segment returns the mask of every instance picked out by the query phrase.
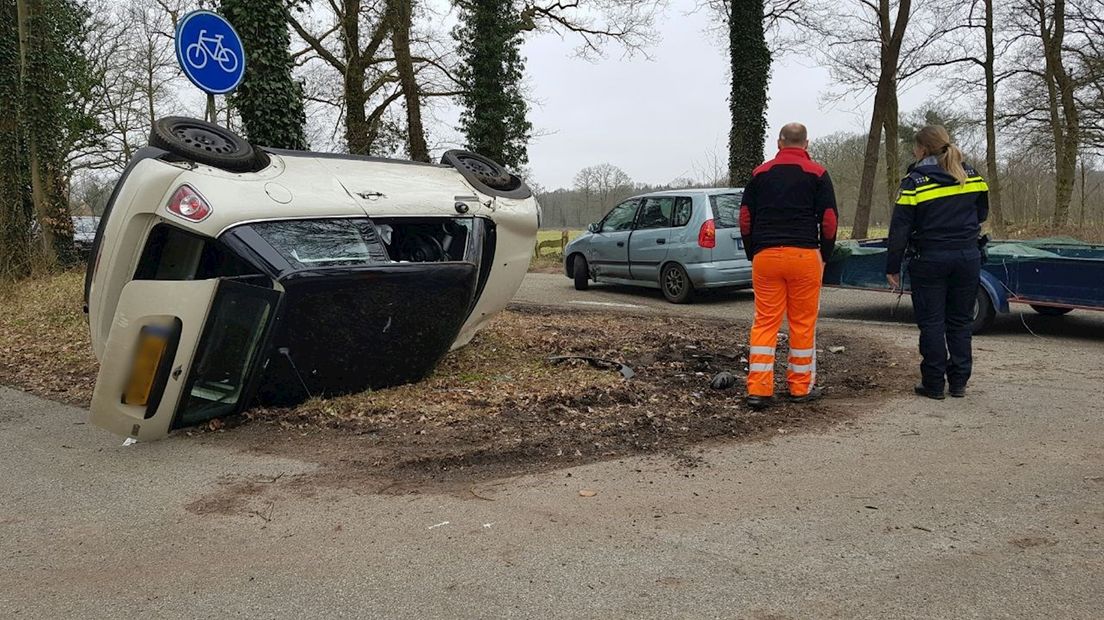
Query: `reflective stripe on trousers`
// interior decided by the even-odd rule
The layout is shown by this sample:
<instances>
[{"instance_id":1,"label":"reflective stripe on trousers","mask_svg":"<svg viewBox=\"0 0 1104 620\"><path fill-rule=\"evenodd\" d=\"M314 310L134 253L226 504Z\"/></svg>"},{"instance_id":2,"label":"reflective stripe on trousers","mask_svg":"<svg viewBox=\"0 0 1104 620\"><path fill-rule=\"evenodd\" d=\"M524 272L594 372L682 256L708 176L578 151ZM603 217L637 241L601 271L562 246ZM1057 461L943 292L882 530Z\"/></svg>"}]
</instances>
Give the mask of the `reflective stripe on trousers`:
<instances>
[{"instance_id":1,"label":"reflective stripe on trousers","mask_svg":"<svg viewBox=\"0 0 1104 620\"><path fill-rule=\"evenodd\" d=\"M790 395L801 396L807 394L815 383L816 371L815 332L823 268L819 251L815 249L784 247L762 249L753 257L753 284L755 295L755 317L751 333L747 386L749 395L772 396L774 389L774 366L777 335L784 318L788 317L790 330L787 379Z\"/></svg>"}]
</instances>

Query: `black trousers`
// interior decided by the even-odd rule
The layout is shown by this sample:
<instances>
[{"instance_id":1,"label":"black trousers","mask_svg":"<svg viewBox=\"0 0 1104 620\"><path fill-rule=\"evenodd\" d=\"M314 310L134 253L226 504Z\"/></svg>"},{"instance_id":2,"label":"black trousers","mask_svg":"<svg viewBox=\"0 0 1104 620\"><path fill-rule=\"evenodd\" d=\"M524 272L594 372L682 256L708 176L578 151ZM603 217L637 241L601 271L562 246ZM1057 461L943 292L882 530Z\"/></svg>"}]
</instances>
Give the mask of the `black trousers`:
<instances>
[{"instance_id":1,"label":"black trousers","mask_svg":"<svg viewBox=\"0 0 1104 620\"><path fill-rule=\"evenodd\" d=\"M965 387L971 375L972 365L971 326L980 278L981 258L979 250L964 250L923 252L909 263L909 271L915 319L920 330L919 348L922 356L921 371L923 385L930 390L942 392L946 381L952 387Z\"/></svg>"}]
</instances>

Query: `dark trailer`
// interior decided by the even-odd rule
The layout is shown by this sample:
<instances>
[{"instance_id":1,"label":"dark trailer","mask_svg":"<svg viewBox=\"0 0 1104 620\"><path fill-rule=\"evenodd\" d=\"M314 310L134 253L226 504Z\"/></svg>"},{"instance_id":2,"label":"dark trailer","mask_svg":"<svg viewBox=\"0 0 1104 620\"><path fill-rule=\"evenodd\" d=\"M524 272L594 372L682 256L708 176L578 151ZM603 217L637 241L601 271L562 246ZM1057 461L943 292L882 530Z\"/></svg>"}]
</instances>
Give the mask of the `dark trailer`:
<instances>
[{"instance_id":1,"label":"dark trailer","mask_svg":"<svg viewBox=\"0 0 1104 620\"><path fill-rule=\"evenodd\" d=\"M1009 312L1011 304L1026 304L1040 314L1053 316L1064 315L1075 309L1104 311L1104 245L1095 245L1069 238L1050 238L1033 240L1013 240L992 242L988 247L988 258L983 265L972 330L977 334L990 326L997 312ZM823 285L831 287L891 292L885 277L886 239L840 242L825 268ZM902 270L902 286L909 291L907 268Z\"/></svg>"}]
</instances>

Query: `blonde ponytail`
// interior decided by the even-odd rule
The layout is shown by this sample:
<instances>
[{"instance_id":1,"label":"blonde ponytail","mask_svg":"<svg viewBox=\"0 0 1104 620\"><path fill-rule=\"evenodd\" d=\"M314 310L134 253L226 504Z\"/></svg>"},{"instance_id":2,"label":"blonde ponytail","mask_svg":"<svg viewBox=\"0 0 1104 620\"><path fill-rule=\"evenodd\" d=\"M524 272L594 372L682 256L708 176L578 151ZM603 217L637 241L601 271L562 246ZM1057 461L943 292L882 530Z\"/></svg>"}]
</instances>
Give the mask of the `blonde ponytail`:
<instances>
[{"instance_id":1,"label":"blonde ponytail","mask_svg":"<svg viewBox=\"0 0 1104 620\"><path fill-rule=\"evenodd\" d=\"M938 156L938 161L941 167L957 180L960 185L966 184L967 175L963 164L964 157L961 151L956 145L948 143L945 148L944 153Z\"/></svg>"},{"instance_id":2,"label":"blonde ponytail","mask_svg":"<svg viewBox=\"0 0 1104 620\"><path fill-rule=\"evenodd\" d=\"M964 157L960 149L955 145L951 143L951 139L946 129L940 125L927 125L917 132L915 139L916 143L929 155L936 156L940 166L950 174L961 185L966 183L967 175L964 166Z\"/></svg>"}]
</instances>

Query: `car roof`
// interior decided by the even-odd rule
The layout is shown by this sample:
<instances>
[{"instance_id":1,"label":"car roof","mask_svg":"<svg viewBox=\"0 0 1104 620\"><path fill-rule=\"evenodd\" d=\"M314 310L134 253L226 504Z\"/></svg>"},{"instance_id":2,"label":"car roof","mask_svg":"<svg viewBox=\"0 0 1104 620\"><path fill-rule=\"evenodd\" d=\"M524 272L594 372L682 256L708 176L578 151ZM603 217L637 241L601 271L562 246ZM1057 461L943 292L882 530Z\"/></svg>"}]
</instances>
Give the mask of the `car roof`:
<instances>
[{"instance_id":1,"label":"car roof","mask_svg":"<svg viewBox=\"0 0 1104 620\"><path fill-rule=\"evenodd\" d=\"M684 188L682 189L675 189L650 192L634 196L638 198L658 196L673 196L704 195L708 196L717 195L739 193L743 193L743 188Z\"/></svg>"}]
</instances>

